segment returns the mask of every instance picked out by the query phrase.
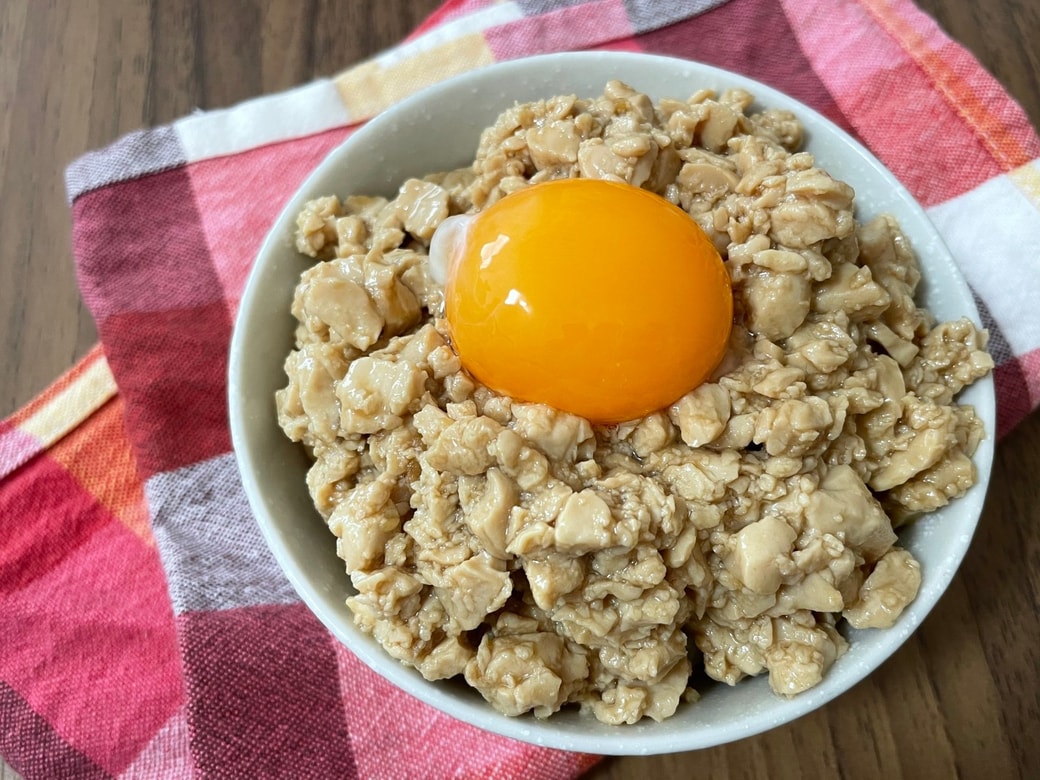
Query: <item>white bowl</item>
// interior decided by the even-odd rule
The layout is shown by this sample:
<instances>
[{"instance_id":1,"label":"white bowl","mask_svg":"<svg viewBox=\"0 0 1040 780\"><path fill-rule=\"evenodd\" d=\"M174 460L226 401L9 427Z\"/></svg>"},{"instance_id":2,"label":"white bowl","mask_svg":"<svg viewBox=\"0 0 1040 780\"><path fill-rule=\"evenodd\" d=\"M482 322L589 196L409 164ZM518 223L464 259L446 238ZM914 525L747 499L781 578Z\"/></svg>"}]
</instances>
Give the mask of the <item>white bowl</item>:
<instances>
[{"instance_id":1,"label":"white bowl","mask_svg":"<svg viewBox=\"0 0 1040 780\"><path fill-rule=\"evenodd\" d=\"M764 676L729 687L718 683L707 688L698 704L682 704L672 719L613 728L574 712L562 712L543 722L530 716L510 718L494 711L477 693L459 682L427 682L418 672L392 659L373 639L356 629L344 601L353 592L331 535L313 507L304 482L307 463L301 447L288 441L276 423L273 394L286 383L282 361L293 345L294 321L289 312L295 284L307 262L293 247L294 220L305 201L323 194L394 194L404 179L470 163L482 129L511 104L560 94L599 95L607 81L617 77L654 98L685 97L700 88L743 88L753 93L759 106L792 109L805 125L808 148L824 169L855 187L860 220L884 212L895 214L917 253L924 271L921 301L940 318L979 317L970 292L939 235L918 204L888 170L861 145L823 116L776 90L736 74L689 61L638 54L598 52L556 54L503 63L457 77L411 97L372 120L326 158L291 199L260 250L242 299L231 345L229 391L232 436L245 490L266 542L301 598L331 632L365 663L396 686L452 716L493 732L544 746L603 754L645 754L685 751L724 743L773 728L814 710L860 681L889 657L921 623L947 587L968 548L982 508L991 467L996 426L993 379L978 381L959 400L975 406L988 434L975 456L979 484L951 505L915 522L901 534L902 542L922 564L923 582L919 595L891 630L845 631L852 644L818 686L790 700L772 694Z\"/></svg>"}]
</instances>

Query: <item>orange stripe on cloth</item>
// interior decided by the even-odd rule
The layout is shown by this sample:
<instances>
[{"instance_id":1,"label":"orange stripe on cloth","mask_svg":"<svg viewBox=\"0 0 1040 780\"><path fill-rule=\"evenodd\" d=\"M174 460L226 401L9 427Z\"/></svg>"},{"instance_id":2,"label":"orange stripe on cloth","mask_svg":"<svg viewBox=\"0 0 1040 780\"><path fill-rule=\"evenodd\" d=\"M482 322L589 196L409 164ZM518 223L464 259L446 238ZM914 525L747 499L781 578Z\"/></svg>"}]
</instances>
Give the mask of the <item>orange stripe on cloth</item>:
<instances>
[{"instance_id":1,"label":"orange stripe on cloth","mask_svg":"<svg viewBox=\"0 0 1040 780\"><path fill-rule=\"evenodd\" d=\"M1012 181L1035 208L1040 212L1040 160L1035 160L1010 172L1007 177Z\"/></svg>"},{"instance_id":2,"label":"orange stripe on cloth","mask_svg":"<svg viewBox=\"0 0 1040 780\"><path fill-rule=\"evenodd\" d=\"M10 423L39 441L44 448L59 440L88 417L116 394L117 389L100 344L92 348L86 356L39 395L9 418Z\"/></svg>"},{"instance_id":3,"label":"orange stripe on cloth","mask_svg":"<svg viewBox=\"0 0 1040 780\"><path fill-rule=\"evenodd\" d=\"M899 6L910 5L897 0L858 0L892 39L897 41L934 84L937 90L975 132L987 150L1006 172L1021 166L1034 157L1028 148L1007 123L992 111L984 96L977 91L975 86L958 73L946 51L938 51L931 45L918 25Z\"/></svg>"},{"instance_id":4,"label":"orange stripe on cloth","mask_svg":"<svg viewBox=\"0 0 1040 780\"><path fill-rule=\"evenodd\" d=\"M123 423L124 409L122 398L117 395L90 416L50 449L49 454L59 464L103 506L132 532L150 546L155 544L150 525L143 485Z\"/></svg>"}]
</instances>

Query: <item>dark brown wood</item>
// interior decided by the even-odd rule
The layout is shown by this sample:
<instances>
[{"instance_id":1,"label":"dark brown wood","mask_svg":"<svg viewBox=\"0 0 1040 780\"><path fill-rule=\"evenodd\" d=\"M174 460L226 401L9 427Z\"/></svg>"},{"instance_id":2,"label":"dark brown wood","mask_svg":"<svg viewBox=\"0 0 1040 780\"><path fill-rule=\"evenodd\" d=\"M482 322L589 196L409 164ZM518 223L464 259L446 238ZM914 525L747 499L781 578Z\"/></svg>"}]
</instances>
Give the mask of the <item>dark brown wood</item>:
<instances>
[{"instance_id":1,"label":"dark brown wood","mask_svg":"<svg viewBox=\"0 0 1040 780\"><path fill-rule=\"evenodd\" d=\"M70 251L70 214L64 195L63 172L69 160L139 127L167 122L196 108L218 108L333 73L398 41L439 4L436 0L5 0L0 3L0 349L0 416L8 414L46 386L94 343L97 332L77 293ZM589 774L597 780L651 777L662 780L696 777L769 778L857 778L1040 777L1040 753L1032 743L1040 731L1040 417L1035 415L1000 445L989 501L975 542L951 588L918 633L876 674L830 705L784 728L715 749L658 757L608 759ZM953 37L968 47L1040 124L1040 6L1035 0L918 0ZM18 777L0 765L0 780ZM1033 247L1023 261L1036 260Z\"/></svg>"},{"instance_id":2,"label":"dark brown wood","mask_svg":"<svg viewBox=\"0 0 1040 780\"><path fill-rule=\"evenodd\" d=\"M435 0L294 1L230 0L4 0L0 5L0 279L0 343L5 359L0 372L0 416L5 416L39 392L97 341L94 325L78 294L71 261L70 214L65 199L63 172L70 160L140 127L168 122L197 108L219 108L331 74L398 42L440 4Z\"/></svg>"}]
</instances>

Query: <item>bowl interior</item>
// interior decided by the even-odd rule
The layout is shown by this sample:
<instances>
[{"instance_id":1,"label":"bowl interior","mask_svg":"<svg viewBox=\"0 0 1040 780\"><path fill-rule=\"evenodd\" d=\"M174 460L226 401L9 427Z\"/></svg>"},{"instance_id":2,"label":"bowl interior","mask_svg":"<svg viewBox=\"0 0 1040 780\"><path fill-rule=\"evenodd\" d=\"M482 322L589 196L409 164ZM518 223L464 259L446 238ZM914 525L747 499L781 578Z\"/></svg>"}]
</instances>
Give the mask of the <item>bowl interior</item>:
<instances>
[{"instance_id":1,"label":"bowl interior","mask_svg":"<svg viewBox=\"0 0 1040 780\"><path fill-rule=\"evenodd\" d=\"M407 100L373 120L328 156L287 204L260 251L242 299L231 346L229 389L232 435L245 490L266 541L297 592L320 620L363 661L400 688L464 721L513 738L557 748L607 754L658 753L697 749L758 733L809 712L858 682L884 661L914 631L944 591L965 554L980 515L991 466L996 425L993 382L989 377L965 391L959 400L975 406L989 434L975 456L979 485L952 505L913 524L901 534L902 542L921 562L924 576L921 592L894 628L884 631L846 631L852 645L819 686L791 700L773 696L764 677L744 681L737 686L707 685L697 705L684 705L666 722L612 728L570 711L541 722L532 717L508 718L493 711L477 693L458 683L431 683L391 658L369 637L356 630L344 602L352 590L331 536L312 505L304 481L307 462L301 447L288 441L276 424L273 395L286 382L282 364L292 345L294 321L289 313L294 287L307 262L293 248L294 217L305 201L323 194L394 194L404 179L470 163L482 129L511 104L560 94L599 95L608 79L619 78L654 98L687 96L700 88L745 88L755 95L757 105L794 110L805 125L808 148L821 166L856 188L859 220L885 212L895 214L918 255L924 271L921 300L942 320L966 316L980 322L973 299L943 242L919 205L888 171L856 141L819 114L772 88L720 69L687 61L639 54L600 52L558 54L499 64L443 83Z\"/></svg>"}]
</instances>

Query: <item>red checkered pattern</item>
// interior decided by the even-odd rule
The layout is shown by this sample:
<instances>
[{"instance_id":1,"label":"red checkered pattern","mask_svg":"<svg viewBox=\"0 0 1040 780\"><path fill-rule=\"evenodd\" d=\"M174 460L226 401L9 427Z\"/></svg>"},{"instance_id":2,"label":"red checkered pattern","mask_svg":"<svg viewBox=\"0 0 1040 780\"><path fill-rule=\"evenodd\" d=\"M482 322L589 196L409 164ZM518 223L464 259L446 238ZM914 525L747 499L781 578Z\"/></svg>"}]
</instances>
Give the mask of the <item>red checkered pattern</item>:
<instances>
[{"instance_id":1,"label":"red checkered pattern","mask_svg":"<svg viewBox=\"0 0 1040 780\"><path fill-rule=\"evenodd\" d=\"M235 311L251 261L273 219L312 167L370 115L432 81L498 60L573 47L644 51L701 60L762 80L809 104L863 140L925 204L977 294L996 358L1000 433L1005 433L1040 402L1040 268L1020 247L1040 245L1040 141L1021 110L975 60L907 0L513 0L450 0L398 48L341 74L282 94L136 133L71 165L67 177L73 208L75 256L83 295L98 323L102 346L26 408L0 424L0 738L0 754L28 778L157 777L574 777L597 759L516 743L463 725L390 687L337 643L299 602L262 543L242 494L230 449L225 398L226 354Z\"/></svg>"}]
</instances>

